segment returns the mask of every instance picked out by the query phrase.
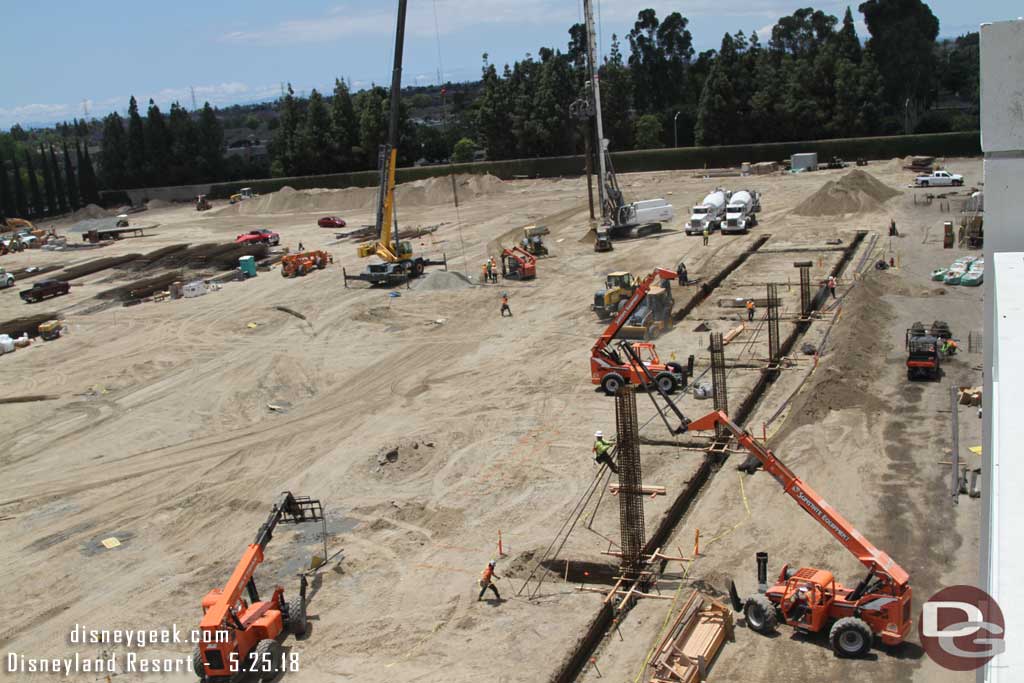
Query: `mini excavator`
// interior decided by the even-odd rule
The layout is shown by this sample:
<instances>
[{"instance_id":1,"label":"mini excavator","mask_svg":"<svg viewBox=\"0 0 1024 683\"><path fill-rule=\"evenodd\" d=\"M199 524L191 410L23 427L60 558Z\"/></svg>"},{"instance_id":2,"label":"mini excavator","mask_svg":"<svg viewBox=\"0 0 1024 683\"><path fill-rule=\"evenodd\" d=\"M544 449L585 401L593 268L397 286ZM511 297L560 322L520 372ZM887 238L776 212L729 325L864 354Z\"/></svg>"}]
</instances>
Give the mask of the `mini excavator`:
<instances>
[{"instance_id":1,"label":"mini excavator","mask_svg":"<svg viewBox=\"0 0 1024 683\"><path fill-rule=\"evenodd\" d=\"M323 521L323 511L320 501L284 492L236 566L224 588L213 588L202 600L203 617L200 623L201 641L193 652L193 668L201 683L227 683L243 672L250 672L262 681L270 681L285 669L283 652L279 637L283 633L290 632L299 638L307 631L306 606L306 579L302 577L299 594L286 602L283 586L276 586L269 600L260 600L254 577L255 569L263 562L265 550L278 524ZM248 601L242 597L244 589L248 595Z\"/></svg>"}]
</instances>

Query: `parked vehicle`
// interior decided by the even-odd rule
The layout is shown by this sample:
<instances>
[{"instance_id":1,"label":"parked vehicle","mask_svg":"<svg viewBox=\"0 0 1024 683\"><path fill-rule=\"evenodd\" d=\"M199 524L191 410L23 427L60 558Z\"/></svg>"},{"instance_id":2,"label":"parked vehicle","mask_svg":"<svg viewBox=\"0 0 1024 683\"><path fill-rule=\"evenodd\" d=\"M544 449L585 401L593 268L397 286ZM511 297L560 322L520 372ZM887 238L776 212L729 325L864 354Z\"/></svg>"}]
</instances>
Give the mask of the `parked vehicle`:
<instances>
[{"instance_id":1,"label":"parked vehicle","mask_svg":"<svg viewBox=\"0 0 1024 683\"><path fill-rule=\"evenodd\" d=\"M920 175L915 178L915 185L918 187L943 186L962 186L964 181L963 176L958 174L953 174L943 170L939 170L925 175Z\"/></svg>"},{"instance_id":2,"label":"parked vehicle","mask_svg":"<svg viewBox=\"0 0 1024 683\"><path fill-rule=\"evenodd\" d=\"M332 216L326 216L318 219L318 226L322 228L342 228L346 227L346 221L340 217Z\"/></svg>"},{"instance_id":3,"label":"parked vehicle","mask_svg":"<svg viewBox=\"0 0 1024 683\"><path fill-rule=\"evenodd\" d=\"M691 210L691 216L686 225L685 232L689 235L697 235L702 234L705 228L712 232L720 227L725 215L725 208L731 194L723 189L719 188L704 197L704 199Z\"/></svg>"},{"instance_id":4,"label":"parked vehicle","mask_svg":"<svg viewBox=\"0 0 1024 683\"><path fill-rule=\"evenodd\" d=\"M15 279L13 275L5 270L4 268L0 267L0 289L14 286Z\"/></svg>"},{"instance_id":5,"label":"parked vehicle","mask_svg":"<svg viewBox=\"0 0 1024 683\"><path fill-rule=\"evenodd\" d=\"M234 204L246 199L251 199L258 196L249 186L244 188L241 188L239 192L231 195L229 199L229 203Z\"/></svg>"},{"instance_id":6,"label":"parked vehicle","mask_svg":"<svg viewBox=\"0 0 1024 683\"><path fill-rule=\"evenodd\" d=\"M35 283L31 288L21 291L18 295L27 303L32 303L40 301L46 298L68 294L70 289L70 285L67 281L55 280L44 280Z\"/></svg>"},{"instance_id":7,"label":"parked vehicle","mask_svg":"<svg viewBox=\"0 0 1024 683\"><path fill-rule=\"evenodd\" d=\"M260 243L275 246L279 244L280 238L278 233L268 229L255 229L236 237L235 242L239 244L255 244Z\"/></svg>"},{"instance_id":8,"label":"parked vehicle","mask_svg":"<svg viewBox=\"0 0 1024 683\"><path fill-rule=\"evenodd\" d=\"M196 210L199 211L211 210L212 206L205 194L201 194L197 196L195 202Z\"/></svg>"},{"instance_id":9,"label":"parked vehicle","mask_svg":"<svg viewBox=\"0 0 1024 683\"><path fill-rule=\"evenodd\" d=\"M725 220L721 226L722 233L747 233L749 229L757 224L756 211L760 208L759 203L760 195L756 192L745 190L740 190L732 195L726 208Z\"/></svg>"}]
</instances>

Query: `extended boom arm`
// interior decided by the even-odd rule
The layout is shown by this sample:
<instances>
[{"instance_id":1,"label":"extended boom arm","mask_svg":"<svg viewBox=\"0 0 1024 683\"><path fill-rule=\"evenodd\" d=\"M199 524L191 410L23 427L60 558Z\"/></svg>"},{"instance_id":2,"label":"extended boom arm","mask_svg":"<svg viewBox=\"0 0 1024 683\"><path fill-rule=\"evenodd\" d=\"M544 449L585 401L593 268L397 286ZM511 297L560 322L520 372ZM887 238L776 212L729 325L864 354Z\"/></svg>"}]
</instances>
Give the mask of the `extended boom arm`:
<instances>
[{"instance_id":1,"label":"extended boom arm","mask_svg":"<svg viewBox=\"0 0 1024 683\"><path fill-rule=\"evenodd\" d=\"M865 566L875 573L891 582L895 588L902 590L909 585L909 574L884 552L877 548L846 520L818 494L800 479L765 446L757 441L747 432L737 425L722 411L715 411L686 425L686 431L706 431L721 425L728 429L745 449L759 459L763 467L804 510L827 530Z\"/></svg>"}]
</instances>

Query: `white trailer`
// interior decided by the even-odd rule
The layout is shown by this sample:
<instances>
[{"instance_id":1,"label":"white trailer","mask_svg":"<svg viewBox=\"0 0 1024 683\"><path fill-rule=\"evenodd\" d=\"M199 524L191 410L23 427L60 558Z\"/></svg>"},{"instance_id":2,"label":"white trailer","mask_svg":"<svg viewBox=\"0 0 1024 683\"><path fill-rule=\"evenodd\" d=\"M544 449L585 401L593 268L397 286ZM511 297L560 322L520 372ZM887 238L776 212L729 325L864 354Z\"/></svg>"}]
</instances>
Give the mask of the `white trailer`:
<instances>
[{"instance_id":1,"label":"white trailer","mask_svg":"<svg viewBox=\"0 0 1024 683\"><path fill-rule=\"evenodd\" d=\"M724 218L726 204L729 198L729 193L719 188L704 197L700 203L693 207L690 218L686 223L685 232L689 235L702 234L705 228L711 232L719 228Z\"/></svg>"},{"instance_id":2,"label":"white trailer","mask_svg":"<svg viewBox=\"0 0 1024 683\"><path fill-rule=\"evenodd\" d=\"M756 212L760 209L760 194L755 191L742 190L734 192L726 208L726 216L721 228L722 233L747 233L749 229L757 224Z\"/></svg>"}]
</instances>

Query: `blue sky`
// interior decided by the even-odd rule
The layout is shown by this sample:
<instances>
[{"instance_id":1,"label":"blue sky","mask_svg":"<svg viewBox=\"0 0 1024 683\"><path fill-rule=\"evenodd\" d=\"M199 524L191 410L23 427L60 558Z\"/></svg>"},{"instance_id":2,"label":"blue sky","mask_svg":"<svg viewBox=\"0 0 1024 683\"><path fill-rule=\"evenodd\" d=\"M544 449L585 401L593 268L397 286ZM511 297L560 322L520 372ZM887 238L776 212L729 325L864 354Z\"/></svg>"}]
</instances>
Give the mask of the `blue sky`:
<instances>
[{"instance_id":1,"label":"blue sky","mask_svg":"<svg viewBox=\"0 0 1024 683\"><path fill-rule=\"evenodd\" d=\"M299 94L314 88L329 90L336 75L349 79L354 89L388 81L397 0L222 0L158 2L107 0L101 2L4 0L4 34L0 51L5 68L0 79L0 128L81 117L84 102L91 116L101 116L113 110L124 111L133 93L143 106L151 96L164 110L174 99L191 109L191 86L201 107L204 100L221 105L274 97L288 80ZM444 78L456 81L477 78L484 51L497 64L514 61L542 46L566 47L568 27L582 16L580 0L410 0L403 84L434 83L443 64ZM601 50L607 51L612 33L627 34L639 10L652 6L660 18L675 10L689 18L697 49L716 48L724 32L757 30L763 42L775 20L807 4L840 17L848 3L831 0L692 0L688 2L605 0L599 4ZM1018 0L932 0L929 4L940 21L942 36L953 36L975 29L983 21L1010 19L1022 14ZM854 2L853 8L862 40L867 36Z\"/></svg>"}]
</instances>

